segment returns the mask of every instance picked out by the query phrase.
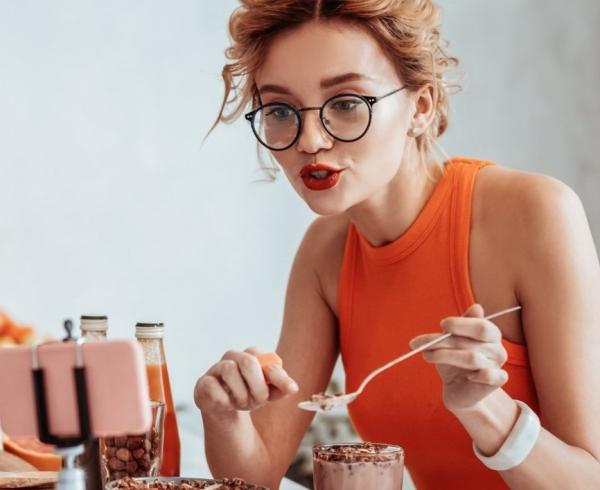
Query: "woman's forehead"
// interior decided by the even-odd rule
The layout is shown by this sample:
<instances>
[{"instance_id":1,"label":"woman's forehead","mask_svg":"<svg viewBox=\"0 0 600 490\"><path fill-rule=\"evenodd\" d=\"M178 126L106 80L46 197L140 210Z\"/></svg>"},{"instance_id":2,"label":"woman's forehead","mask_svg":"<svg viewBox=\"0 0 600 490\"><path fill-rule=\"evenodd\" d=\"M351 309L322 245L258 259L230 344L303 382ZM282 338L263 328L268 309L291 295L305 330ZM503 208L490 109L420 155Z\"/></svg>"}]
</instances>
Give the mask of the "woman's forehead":
<instances>
[{"instance_id":1,"label":"woman's forehead","mask_svg":"<svg viewBox=\"0 0 600 490\"><path fill-rule=\"evenodd\" d=\"M375 38L363 29L344 22L317 21L304 24L298 28L279 34L272 40L267 48L263 63L255 75L255 81L259 88L263 85L273 85L286 86L290 88L310 86L311 90L324 88L322 82L347 74L360 74L363 82L382 83L391 77L397 77L394 67Z\"/></svg>"}]
</instances>

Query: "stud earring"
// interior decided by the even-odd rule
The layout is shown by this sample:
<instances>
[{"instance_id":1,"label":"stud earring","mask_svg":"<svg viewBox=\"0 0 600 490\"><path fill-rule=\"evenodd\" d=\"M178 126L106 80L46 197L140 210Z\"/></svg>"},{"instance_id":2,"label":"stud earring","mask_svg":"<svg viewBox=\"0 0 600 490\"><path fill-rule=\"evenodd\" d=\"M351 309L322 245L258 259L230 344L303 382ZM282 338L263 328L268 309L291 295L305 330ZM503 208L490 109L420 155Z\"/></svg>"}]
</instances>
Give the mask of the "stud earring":
<instances>
[{"instance_id":1,"label":"stud earring","mask_svg":"<svg viewBox=\"0 0 600 490\"><path fill-rule=\"evenodd\" d=\"M419 135L419 132L417 128L415 127L410 127L408 131L408 136L413 137L415 137Z\"/></svg>"}]
</instances>

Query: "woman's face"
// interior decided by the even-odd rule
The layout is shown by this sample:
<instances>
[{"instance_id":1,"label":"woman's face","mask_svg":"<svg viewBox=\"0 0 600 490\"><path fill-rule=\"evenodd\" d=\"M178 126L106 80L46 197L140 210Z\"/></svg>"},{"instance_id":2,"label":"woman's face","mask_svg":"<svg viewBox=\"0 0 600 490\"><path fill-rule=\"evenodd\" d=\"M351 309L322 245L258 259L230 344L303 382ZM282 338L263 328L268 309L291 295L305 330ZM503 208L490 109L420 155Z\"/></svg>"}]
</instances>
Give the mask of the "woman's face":
<instances>
[{"instance_id":1,"label":"woman's face","mask_svg":"<svg viewBox=\"0 0 600 490\"><path fill-rule=\"evenodd\" d=\"M365 135L355 142L341 142L328 135L319 118L319 111L302 111L302 131L295 144L289 149L273 153L293 187L314 212L323 215L341 213L383 192L397 173L408 141L407 133L415 112L415 96L405 89L377 102L373 107L371 124ZM283 101L298 109L321 106L330 97L344 93L378 97L403 86L394 66L375 39L365 31L350 24L338 22L308 22L295 30L280 34L271 42L262 65L254 78L263 104ZM315 174L310 164L323 164L339 172L320 171Z\"/></svg>"}]
</instances>

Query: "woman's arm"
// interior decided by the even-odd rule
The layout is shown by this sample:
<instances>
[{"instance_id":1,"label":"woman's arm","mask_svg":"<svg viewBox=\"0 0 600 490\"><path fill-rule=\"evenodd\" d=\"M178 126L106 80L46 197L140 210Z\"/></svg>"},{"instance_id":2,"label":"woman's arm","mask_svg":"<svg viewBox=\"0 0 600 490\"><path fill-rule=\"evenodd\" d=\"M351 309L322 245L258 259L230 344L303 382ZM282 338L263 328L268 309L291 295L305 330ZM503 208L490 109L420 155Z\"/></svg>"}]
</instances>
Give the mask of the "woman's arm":
<instances>
[{"instance_id":1,"label":"woman's arm","mask_svg":"<svg viewBox=\"0 0 600 490\"><path fill-rule=\"evenodd\" d=\"M337 260L326 255L336 251L328 247L327 237L331 234L324 219L319 219L309 228L295 259L288 286L282 330L277 351L284 361L284 366L291 379L297 382L299 389L291 396L292 390L285 391L285 384L291 380L276 368L268 375L275 386L283 387L282 391L275 391L275 398L283 398L275 403L268 403L265 397L258 400L253 397L248 401L240 387L237 401L223 389L223 382L208 373L198 381L195 395L197 404L201 408L204 423L206 454L213 475L224 477L236 476L277 489L314 415L297 408L297 403L326 388L338 354L336 318L323 297L320 280L317 274L322 260ZM238 380L251 388L260 387L264 380L251 353L230 352L224 356L230 367L240 371Z\"/></svg>"},{"instance_id":2,"label":"woman's arm","mask_svg":"<svg viewBox=\"0 0 600 490\"><path fill-rule=\"evenodd\" d=\"M576 195L564 185L544 177L519 174L510 194L505 196L504 212L510 215L511 230L506 230L508 253L517 259L517 294L523 307L522 318L532 372L541 410L542 431L531 453L521 464L500 474L513 490L584 489L600 488L600 336L600 267L583 209ZM493 323L472 319L448 319L442 327L476 342L469 350L452 343L426 354L426 359L443 371L450 366L468 376L474 373L470 389L460 393L449 408L461 422L483 455L495 455L511 430L520 411L515 403L501 387L506 381L502 374L502 354L497 358L499 345ZM466 402L462 394L473 392L473 388L483 396ZM456 394L456 389L445 382L445 390ZM485 354L469 357L474 351ZM482 312L470 312L476 316L482 316Z\"/></svg>"}]
</instances>

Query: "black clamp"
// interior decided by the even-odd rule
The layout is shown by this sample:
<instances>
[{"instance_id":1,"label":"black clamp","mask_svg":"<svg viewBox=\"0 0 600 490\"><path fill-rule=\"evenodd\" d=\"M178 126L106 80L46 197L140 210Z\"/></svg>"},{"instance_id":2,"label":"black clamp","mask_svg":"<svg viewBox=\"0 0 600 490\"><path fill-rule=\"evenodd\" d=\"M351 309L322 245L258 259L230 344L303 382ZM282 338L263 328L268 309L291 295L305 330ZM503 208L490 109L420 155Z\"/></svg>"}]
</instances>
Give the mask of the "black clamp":
<instances>
[{"instance_id":1,"label":"black clamp","mask_svg":"<svg viewBox=\"0 0 600 490\"><path fill-rule=\"evenodd\" d=\"M75 339L72 335L72 324L71 320L65 320L64 325L67 335L63 342L74 342L76 350L76 365L73 369L73 373L76 391L79 425L79 434L68 437L60 437L51 433L49 427L47 401L44 369L39 366L38 350L43 344L34 345L32 349L32 370L38 429L39 438L41 442L60 447L70 447L79 445L91 439L90 416L85 368L83 364L83 356L82 349L83 339Z\"/></svg>"}]
</instances>

